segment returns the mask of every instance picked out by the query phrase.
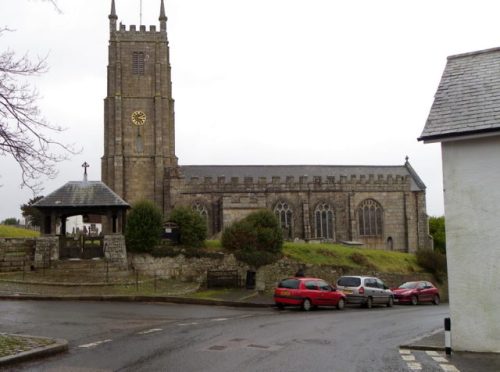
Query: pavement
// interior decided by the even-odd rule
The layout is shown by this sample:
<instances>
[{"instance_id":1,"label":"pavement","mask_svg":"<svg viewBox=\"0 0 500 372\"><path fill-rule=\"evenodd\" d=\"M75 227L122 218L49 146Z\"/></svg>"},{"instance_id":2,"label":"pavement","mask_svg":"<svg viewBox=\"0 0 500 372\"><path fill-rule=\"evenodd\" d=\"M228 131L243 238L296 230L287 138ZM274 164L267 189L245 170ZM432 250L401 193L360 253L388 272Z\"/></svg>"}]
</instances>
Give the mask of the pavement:
<instances>
[{"instance_id":1,"label":"pavement","mask_svg":"<svg viewBox=\"0 0 500 372\"><path fill-rule=\"evenodd\" d=\"M264 293L253 290L238 289L234 290L226 290L210 291L186 294L185 296L173 296L119 295L89 295L79 296L36 294L18 294L10 295L0 294L0 300L66 300L97 301L125 301L162 302L240 307L270 307L274 305L271 293ZM444 354L444 330L438 330L421 338L412 340L400 346L400 354L423 351L442 359L441 368L445 371L480 372L500 372L500 353L453 352L449 357ZM57 340L51 339L52 343L47 346L35 347L28 351L14 352L9 356L0 357L0 369L6 365L32 358L38 358L69 350L67 340ZM29 339L36 339L36 336L20 335L7 335L5 336L25 337ZM409 370L413 369L409 364Z\"/></svg>"}]
</instances>

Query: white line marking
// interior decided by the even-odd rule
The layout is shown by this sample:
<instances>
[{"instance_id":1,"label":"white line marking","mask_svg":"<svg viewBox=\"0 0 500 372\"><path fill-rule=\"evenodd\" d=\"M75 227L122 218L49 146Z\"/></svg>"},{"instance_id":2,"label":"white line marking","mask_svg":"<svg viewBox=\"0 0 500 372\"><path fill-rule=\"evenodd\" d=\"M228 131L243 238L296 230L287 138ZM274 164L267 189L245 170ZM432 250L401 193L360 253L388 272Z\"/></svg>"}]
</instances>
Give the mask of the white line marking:
<instances>
[{"instance_id":1,"label":"white line marking","mask_svg":"<svg viewBox=\"0 0 500 372\"><path fill-rule=\"evenodd\" d=\"M430 356L439 356L439 353L435 351L426 351L426 354Z\"/></svg>"},{"instance_id":2,"label":"white line marking","mask_svg":"<svg viewBox=\"0 0 500 372\"><path fill-rule=\"evenodd\" d=\"M445 371L450 372L460 372L455 366L448 364L439 364L441 368Z\"/></svg>"},{"instance_id":3,"label":"white line marking","mask_svg":"<svg viewBox=\"0 0 500 372\"><path fill-rule=\"evenodd\" d=\"M229 319L227 318L216 318L214 319L210 320L212 321L225 321Z\"/></svg>"},{"instance_id":4,"label":"white line marking","mask_svg":"<svg viewBox=\"0 0 500 372\"><path fill-rule=\"evenodd\" d=\"M110 342L113 340L109 339L104 340L100 341L99 341L92 343L80 345L77 347L84 348L88 348L97 346L104 343Z\"/></svg>"},{"instance_id":5,"label":"white line marking","mask_svg":"<svg viewBox=\"0 0 500 372\"><path fill-rule=\"evenodd\" d=\"M407 349L400 349L399 352L401 354L411 354L411 350Z\"/></svg>"},{"instance_id":6,"label":"white line marking","mask_svg":"<svg viewBox=\"0 0 500 372\"><path fill-rule=\"evenodd\" d=\"M407 363L408 368L412 370L422 370L422 365L420 363L414 362L411 362Z\"/></svg>"},{"instance_id":7,"label":"white line marking","mask_svg":"<svg viewBox=\"0 0 500 372\"><path fill-rule=\"evenodd\" d=\"M197 322L194 322L190 323L182 323L176 324L179 326L184 326L195 325L199 324Z\"/></svg>"},{"instance_id":8,"label":"white line marking","mask_svg":"<svg viewBox=\"0 0 500 372\"><path fill-rule=\"evenodd\" d=\"M154 328L152 329L147 330L139 332L137 333L139 334L148 334L161 331L164 329L158 328Z\"/></svg>"},{"instance_id":9,"label":"white line marking","mask_svg":"<svg viewBox=\"0 0 500 372\"><path fill-rule=\"evenodd\" d=\"M408 362L411 361L415 361L415 356L411 355L401 355L401 356L403 360Z\"/></svg>"},{"instance_id":10,"label":"white line marking","mask_svg":"<svg viewBox=\"0 0 500 372\"><path fill-rule=\"evenodd\" d=\"M448 363L448 360L446 358L439 356L435 357L432 357L433 360L439 363Z\"/></svg>"}]
</instances>

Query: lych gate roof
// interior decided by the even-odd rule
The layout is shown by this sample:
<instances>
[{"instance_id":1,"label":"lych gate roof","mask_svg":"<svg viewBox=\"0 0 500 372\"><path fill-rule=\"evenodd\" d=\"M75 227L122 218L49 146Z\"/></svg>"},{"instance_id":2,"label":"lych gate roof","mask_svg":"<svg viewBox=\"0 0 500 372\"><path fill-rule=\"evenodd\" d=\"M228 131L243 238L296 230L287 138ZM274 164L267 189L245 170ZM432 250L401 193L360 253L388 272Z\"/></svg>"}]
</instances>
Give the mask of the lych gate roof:
<instances>
[{"instance_id":1,"label":"lych gate roof","mask_svg":"<svg viewBox=\"0 0 500 372\"><path fill-rule=\"evenodd\" d=\"M379 175L406 176L410 176L412 190L424 190L426 186L407 161L405 165L397 166L382 166L316 165L188 165L180 167L182 175L187 179L195 177L201 178L208 177L218 177L223 176L227 179L234 177L252 177L254 178L265 177L270 181L273 176L283 177L292 176L298 180L300 176L308 176L311 182L314 176L324 178L332 176L338 179L342 176L350 177L352 175L360 176L361 175L373 175L376 177Z\"/></svg>"},{"instance_id":2,"label":"lych gate roof","mask_svg":"<svg viewBox=\"0 0 500 372\"><path fill-rule=\"evenodd\" d=\"M500 131L500 47L476 52L452 56L448 57L448 61L436 94L427 122L419 140L437 140L449 137L483 134Z\"/></svg>"},{"instance_id":3,"label":"lych gate roof","mask_svg":"<svg viewBox=\"0 0 500 372\"><path fill-rule=\"evenodd\" d=\"M33 205L36 207L108 207L114 206L123 207L130 207L123 199L110 189L107 185L100 181L73 181L67 183Z\"/></svg>"}]
</instances>

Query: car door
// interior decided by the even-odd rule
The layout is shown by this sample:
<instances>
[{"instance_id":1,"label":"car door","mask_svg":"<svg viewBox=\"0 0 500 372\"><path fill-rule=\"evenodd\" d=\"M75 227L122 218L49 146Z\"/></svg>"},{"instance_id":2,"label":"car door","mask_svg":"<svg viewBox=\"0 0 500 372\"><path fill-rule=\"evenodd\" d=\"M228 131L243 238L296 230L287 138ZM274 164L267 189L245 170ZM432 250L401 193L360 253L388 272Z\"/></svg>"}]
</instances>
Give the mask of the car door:
<instances>
[{"instance_id":1,"label":"car door","mask_svg":"<svg viewBox=\"0 0 500 372\"><path fill-rule=\"evenodd\" d=\"M306 280L304 283L304 293L303 297L306 297L310 299L313 305L320 305L321 303L321 293L318 287L318 285L317 281L313 280Z\"/></svg>"},{"instance_id":2,"label":"car door","mask_svg":"<svg viewBox=\"0 0 500 372\"><path fill-rule=\"evenodd\" d=\"M426 282L421 282L418 284L418 288L420 292L419 296L419 300L422 301L431 301L432 299L432 288L429 286L428 286Z\"/></svg>"},{"instance_id":3,"label":"car door","mask_svg":"<svg viewBox=\"0 0 500 372\"><path fill-rule=\"evenodd\" d=\"M365 286L364 284L365 290L365 297L372 297L373 301L374 304L375 302L376 304L378 295L377 293L376 282L374 278L365 278L364 280Z\"/></svg>"},{"instance_id":4,"label":"car door","mask_svg":"<svg viewBox=\"0 0 500 372\"><path fill-rule=\"evenodd\" d=\"M380 279L376 279L377 286L378 290L379 299L379 303L386 303L389 301L389 297L391 294L386 285Z\"/></svg>"},{"instance_id":5,"label":"car door","mask_svg":"<svg viewBox=\"0 0 500 372\"><path fill-rule=\"evenodd\" d=\"M320 292L320 297L321 305L331 306L336 305L337 301L336 300L336 294L331 285L326 282L322 280L320 280L319 282L318 280L318 285Z\"/></svg>"}]
</instances>

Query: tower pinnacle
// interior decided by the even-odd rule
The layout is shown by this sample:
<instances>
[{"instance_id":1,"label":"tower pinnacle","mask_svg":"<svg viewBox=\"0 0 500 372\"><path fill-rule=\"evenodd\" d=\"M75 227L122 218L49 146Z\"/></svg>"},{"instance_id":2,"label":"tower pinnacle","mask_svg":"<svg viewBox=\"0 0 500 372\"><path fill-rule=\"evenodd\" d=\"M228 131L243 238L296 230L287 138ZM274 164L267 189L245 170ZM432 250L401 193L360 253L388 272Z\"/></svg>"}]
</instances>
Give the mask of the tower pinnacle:
<instances>
[{"instance_id":1,"label":"tower pinnacle","mask_svg":"<svg viewBox=\"0 0 500 372\"><path fill-rule=\"evenodd\" d=\"M111 5L111 12L108 17L109 18L110 26L110 31L112 32L116 31L116 27L117 17L115 6L115 0L112 0Z\"/></svg>"},{"instance_id":2,"label":"tower pinnacle","mask_svg":"<svg viewBox=\"0 0 500 372\"><path fill-rule=\"evenodd\" d=\"M164 0L161 0L160 15L159 19L160 23L160 30L162 31L166 31L166 24L167 18L165 14Z\"/></svg>"}]
</instances>

